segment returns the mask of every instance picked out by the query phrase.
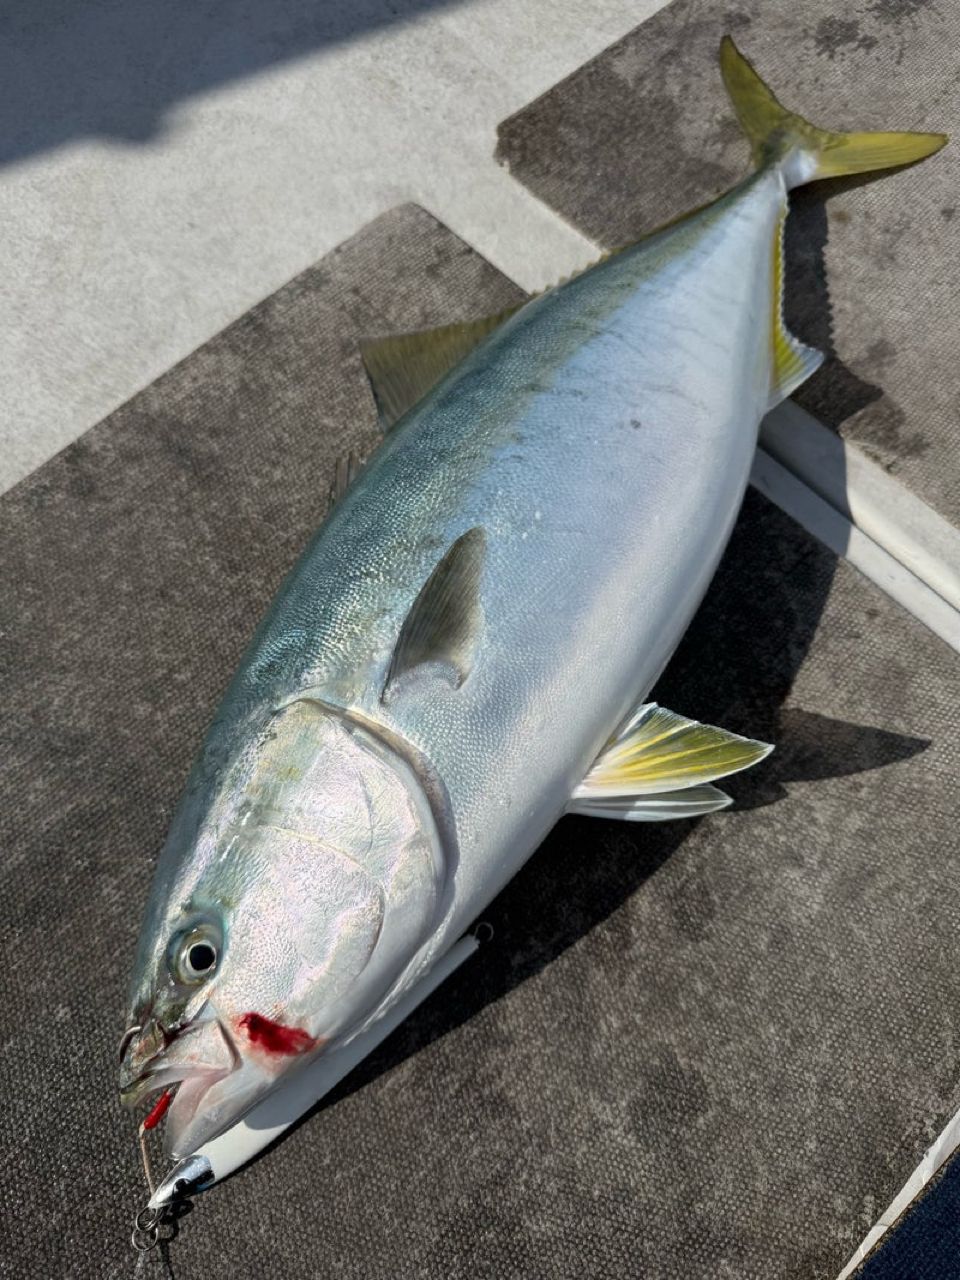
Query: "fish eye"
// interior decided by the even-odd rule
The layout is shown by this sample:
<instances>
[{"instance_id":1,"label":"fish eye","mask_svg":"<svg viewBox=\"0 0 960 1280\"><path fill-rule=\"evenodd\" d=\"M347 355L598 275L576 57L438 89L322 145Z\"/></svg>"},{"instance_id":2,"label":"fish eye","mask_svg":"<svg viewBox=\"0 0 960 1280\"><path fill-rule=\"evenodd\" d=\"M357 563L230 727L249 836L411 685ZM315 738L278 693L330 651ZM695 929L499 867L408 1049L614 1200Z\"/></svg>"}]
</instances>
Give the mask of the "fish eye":
<instances>
[{"instance_id":1,"label":"fish eye","mask_svg":"<svg viewBox=\"0 0 960 1280\"><path fill-rule=\"evenodd\" d=\"M216 969L219 959L219 938L215 937L205 928L192 930L180 939L174 950L172 968L177 979L188 984L196 984L210 976Z\"/></svg>"},{"instance_id":2,"label":"fish eye","mask_svg":"<svg viewBox=\"0 0 960 1280\"><path fill-rule=\"evenodd\" d=\"M186 953L185 960L186 966L196 973L205 973L214 967L217 958L215 948L209 943L200 941L191 944Z\"/></svg>"}]
</instances>

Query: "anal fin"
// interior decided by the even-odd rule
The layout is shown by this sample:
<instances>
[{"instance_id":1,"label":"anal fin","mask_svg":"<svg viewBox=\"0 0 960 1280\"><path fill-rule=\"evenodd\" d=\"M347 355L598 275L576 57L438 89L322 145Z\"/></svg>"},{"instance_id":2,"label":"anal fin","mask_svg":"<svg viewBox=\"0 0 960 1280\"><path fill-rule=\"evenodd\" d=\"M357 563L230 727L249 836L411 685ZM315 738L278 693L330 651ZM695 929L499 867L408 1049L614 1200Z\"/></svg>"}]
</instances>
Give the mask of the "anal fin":
<instances>
[{"instance_id":1,"label":"anal fin","mask_svg":"<svg viewBox=\"0 0 960 1280\"><path fill-rule=\"evenodd\" d=\"M824 361L823 353L803 343L788 331L783 315L784 269L784 228L787 210L785 200L784 207L778 220L773 249L773 295L771 325L772 359L771 381L768 405L769 410L788 397L814 373Z\"/></svg>"}]
</instances>

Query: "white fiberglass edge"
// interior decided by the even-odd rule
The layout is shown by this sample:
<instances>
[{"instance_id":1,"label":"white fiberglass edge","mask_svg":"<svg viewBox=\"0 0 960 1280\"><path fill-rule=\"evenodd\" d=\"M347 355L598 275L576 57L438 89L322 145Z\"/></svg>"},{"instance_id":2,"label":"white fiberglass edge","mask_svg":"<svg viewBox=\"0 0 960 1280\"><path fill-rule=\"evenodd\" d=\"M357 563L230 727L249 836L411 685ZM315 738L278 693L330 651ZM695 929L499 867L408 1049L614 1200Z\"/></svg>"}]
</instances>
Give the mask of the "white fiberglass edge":
<instances>
[{"instance_id":1,"label":"white fiberglass edge","mask_svg":"<svg viewBox=\"0 0 960 1280\"><path fill-rule=\"evenodd\" d=\"M960 653L960 533L897 482L789 400L765 419L751 477L752 484L829 548L849 562ZM847 1280L888 1229L892 1227L960 1144L960 1111L951 1118L889 1206L871 1228L837 1279Z\"/></svg>"},{"instance_id":2,"label":"white fiberglass edge","mask_svg":"<svg viewBox=\"0 0 960 1280\"><path fill-rule=\"evenodd\" d=\"M761 447L757 451L751 476L753 485L834 552L843 557L955 650L960 653L960 612L933 588L831 504Z\"/></svg>"},{"instance_id":3,"label":"white fiberglass edge","mask_svg":"<svg viewBox=\"0 0 960 1280\"><path fill-rule=\"evenodd\" d=\"M324 1055L284 1083L229 1129L200 1147L195 1153L181 1162L161 1182L149 1203L150 1208L160 1207L170 1199L170 1186L180 1167L199 1158L208 1161L210 1173L203 1185L204 1191L246 1164L290 1127L326 1095L360 1063L465 961L477 950L480 944L472 933L457 941L422 979L384 1015L341 1048Z\"/></svg>"},{"instance_id":4,"label":"white fiberglass edge","mask_svg":"<svg viewBox=\"0 0 960 1280\"><path fill-rule=\"evenodd\" d=\"M762 426L760 440L764 449L951 605L960 610L960 531L858 449L845 441L789 399L767 416Z\"/></svg>"},{"instance_id":5,"label":"white fiberglass edge","mask_svg":"<svg viewBox=\"0 0 960 1280\"><path fill-rule=\"evenodd\" d=\"M836 1280L846 1280L864 1260L877 1242L900 1217L960 1144L960 1113L956 1113L950 1120L926 1152L918 1165L894 1199L867 1234Z\"/></svg>"}]
</instances>

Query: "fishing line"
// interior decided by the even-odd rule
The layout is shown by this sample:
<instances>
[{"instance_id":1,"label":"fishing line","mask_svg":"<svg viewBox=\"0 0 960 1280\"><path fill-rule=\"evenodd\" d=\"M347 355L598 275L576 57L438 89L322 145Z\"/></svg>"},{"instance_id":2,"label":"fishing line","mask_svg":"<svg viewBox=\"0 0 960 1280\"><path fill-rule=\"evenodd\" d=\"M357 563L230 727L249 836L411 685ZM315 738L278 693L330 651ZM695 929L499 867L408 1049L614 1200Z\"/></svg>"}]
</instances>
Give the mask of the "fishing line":
<instances>
[{"instance_id":1,"label":"fishing line","mask_svg":"<svg viewBox=\"0 0 960 1280\"><path fill-rule=\"evenodd\" d=\"M152 1109L139 1126L138 1137L144 1174L151 1198L156 1190L148 1150L148 1134L161 1123L174 1097L174 1089L170 1088L162 1093ZM138 1212L131 1235L131 1244L138 1253L144 1254L158 1245L164 1210L147 1207Z\"/></svg>"}]
</instances>

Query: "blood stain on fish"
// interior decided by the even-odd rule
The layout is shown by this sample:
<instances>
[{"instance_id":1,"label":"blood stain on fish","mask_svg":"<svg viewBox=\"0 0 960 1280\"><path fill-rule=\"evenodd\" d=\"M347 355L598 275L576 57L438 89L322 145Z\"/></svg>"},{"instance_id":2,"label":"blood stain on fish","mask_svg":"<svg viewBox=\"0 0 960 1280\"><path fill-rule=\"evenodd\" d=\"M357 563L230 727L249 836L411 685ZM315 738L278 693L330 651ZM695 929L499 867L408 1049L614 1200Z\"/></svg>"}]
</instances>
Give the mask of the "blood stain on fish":
<instances>
[{"instance_id":1,"label":"blood stain on fish","mask_svg":"<svg viewBox=\"0 0 960 1280\"><path fill-rule=\"evenodd\" d=\"M252 1044L272 1054L294 1056L302 1054L316 1047L321 1041L313 1037L303 1029L282 1024L255 1012L248 1012L239 1019L239 1027L245 1031Z\"/></svg>"}]
</instances>

